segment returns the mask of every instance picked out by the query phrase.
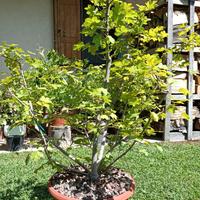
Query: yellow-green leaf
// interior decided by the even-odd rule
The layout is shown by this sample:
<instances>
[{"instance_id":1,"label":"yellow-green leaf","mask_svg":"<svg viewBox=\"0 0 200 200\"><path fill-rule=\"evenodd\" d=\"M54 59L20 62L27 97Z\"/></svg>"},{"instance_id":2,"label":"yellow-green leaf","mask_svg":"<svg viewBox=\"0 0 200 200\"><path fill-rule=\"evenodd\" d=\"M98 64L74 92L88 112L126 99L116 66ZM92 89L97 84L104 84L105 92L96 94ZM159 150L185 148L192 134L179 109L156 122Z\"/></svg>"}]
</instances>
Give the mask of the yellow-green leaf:
<instances>
[{"instance_id":1,"label":"yellow-green leaf","mask_svg":"<svg viewBox=\"0 0 200 200\"><path fill-rule=\"evenodd\" d=\"M159 117L158 114L154 113L156 112L151 112L151 117L153 121L158 122L159 121Z\"/></svg>"},{"instance_id":2,"label":"yellow-green leaf","mask_svg":"<svg viewBox=\"0 0 200 200\"><path fill-rule=\"evenodd\" d=\"M191 119L190 118L188 114L184 112L181 114L182 118L183 118L187 120Z\"/></svg>"},{"instance_id":3,"label":"yellow-green leaf","mask_svg":"<svg viewBox=\"0 0 200 200\"><path fill-rule=\"evenodd\" d=\"M188 95L189 93L189 91L185 88L181 88L180 87L179 92L185 95Z\"/></svg>"}]
</instances>

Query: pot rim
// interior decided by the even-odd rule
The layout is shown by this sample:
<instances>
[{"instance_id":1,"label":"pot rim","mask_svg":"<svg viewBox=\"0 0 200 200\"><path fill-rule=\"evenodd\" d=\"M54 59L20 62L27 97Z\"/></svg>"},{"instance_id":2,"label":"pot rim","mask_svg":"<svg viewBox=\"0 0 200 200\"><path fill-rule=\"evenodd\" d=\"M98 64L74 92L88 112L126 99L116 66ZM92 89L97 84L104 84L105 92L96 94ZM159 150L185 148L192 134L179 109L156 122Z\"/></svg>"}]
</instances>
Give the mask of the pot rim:
<instances>
[{"instance_id":1,"label":"pot rim","mask_svg":"<svg viewBox=\"0 0 200 200\"><path fill-rule=\"evenodd\" d=\"M127 200L134 194L135 190L135 181L133 177L131 175L130 177L131 181L131 185L129 190L117 196L114 196L108 199L105 200ZM70 197L66 196L62 194L56 190L55 190L51 184L51 180L53 176L49 179L48 184L48 190L49 192L55 199L60 200L80 200L72 197Z\"/></svg>"}]
</instances>

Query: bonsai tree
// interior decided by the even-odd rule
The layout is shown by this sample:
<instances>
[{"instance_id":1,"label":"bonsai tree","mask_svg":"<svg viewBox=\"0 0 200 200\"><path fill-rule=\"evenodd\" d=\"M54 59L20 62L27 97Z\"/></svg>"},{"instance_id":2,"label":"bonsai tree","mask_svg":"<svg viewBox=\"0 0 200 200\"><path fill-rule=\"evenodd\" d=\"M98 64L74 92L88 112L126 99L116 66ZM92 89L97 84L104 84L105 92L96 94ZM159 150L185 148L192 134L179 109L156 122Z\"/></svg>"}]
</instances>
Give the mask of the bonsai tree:
<instances>
[{"instance_id":1,"label":"bonsai tree","mask_svg":"<svg viewBox=\"0 0 200 200\"><path fill-rule=\"evenodd\" d=\"M147 29L146 28L150 20L145 14L155 8L155 1L149 2L145 5L138 7L138 10L133 9L132 4L119 0L91 0L91 3L86 9L88 17L83 24L83 28L82 32L83 36L92 38L88 44L82 42L75 46L75 50L85 50L94 56L100 56L102 60L102 65L98 66L91 66L86 69L93 78L90 78L85 86L87 99L82 101L79 108L89 115L86 122L86 130L93 135L92 154L90 174L91 180L97 181L101 172L107 171L115 162L126 154L135 144L137 138L142 138L144 134L151 134L155 131L149 126L152 121L156 121L163 116L162 110L158 102L158 96L165 88L165 81L168 75L166 68L162 63L162 60L158 53L148 54L148 45L150 41L157 42L164 41L167 35L163 27L159 27ZM106 153L112 154L113 150L124 140L128 140L133 139L129 146L116 158L111 158L107 164ZM114 128L116 131L113 137L109 135L109 128ZM112 142L107 142L110 138Z\"/></svg>"},{"instance_id":2,"label":"bonsai tree","mask_svg":"<svg viewBox=\"0 0 200 200\"><path fill-rule=\"evenodd\" d=\"M138 140L143 138L144 134L153 134L154 130L150 126L151 122L164 118L163 107L161 104L162 100L160 97L166 89L166 80L170 74L167 67L163 64L163 48L159 49L153 53L149 53L148 44L154 42L163 42L167 36L162 26L149 28L150 19L148 17L148 13L157 6L154 1L149 2L135 9L132 4L119 0L92 0L86 9L88 16L83 24L82 35L91 38L89 43L81 42L75 46L75 50L82 50L86 51L94 56L100 57L102 61L102 65L94 65L86 60L68 60L63 57L59 57L55 52L47 55L41 52L39 56L32 55L13 45L9 45L5 44L1 47L0 56L3 57L6 65L10 71L6 78L2 79L0 83L2 100L0 105L13 105L19 114L12 115L15 120L15 124L34 123L37 127L43 140L45 152L49 161L52 165L64 169L68 167L62 163L49 151L49 147L54 147L68 159L79 167L69 170L86 176L91 183L97 185L103 174L107 174L115 163L129 152ZM57 145L55 141L47 137L45 131L40 124L47 122L58 114L65 118L68 124L82 134L79 137L74 139L74 143L89 149L88 154L78 157L72 155L70 149L63 149ZM126 141L127 144L116 158L113 152ZM187 39L188 46L194 41L195 37L191 40Z\"/></svg>"}]
</instances>

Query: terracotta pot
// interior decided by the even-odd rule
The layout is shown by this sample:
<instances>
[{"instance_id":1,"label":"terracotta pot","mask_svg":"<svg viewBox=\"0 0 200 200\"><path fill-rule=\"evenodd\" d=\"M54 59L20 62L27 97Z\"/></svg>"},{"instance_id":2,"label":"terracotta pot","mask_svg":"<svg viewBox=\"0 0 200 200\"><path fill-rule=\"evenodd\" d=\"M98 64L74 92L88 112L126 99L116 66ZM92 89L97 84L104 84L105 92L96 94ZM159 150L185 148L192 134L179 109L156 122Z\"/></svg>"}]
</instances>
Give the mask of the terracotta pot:
<instances>
[{"instance_id":1,"label":"terracotta pot","mask_svg":"<svg viewBox=\"0 0 200 200\"><path fill-rule=\"evenodd\" d=\"M52 126L64 126L65 124L65 119L61 118L55 118L51 123Z\"/></svg>"},{"instance_id":2,"label":"terracotta pot","mask_svg":"<svg viewBox=\"0 0 200 200\"><path fill-rule=\"evenodd\" d=\"M70 197L65 196L54 189L51 185L51 180L50 178L48 185L48 190L52 197L56 200L80 200L78 199L77 199ZM135 190L135 182L133 178L132 179L132 183L129 191L126 192L121 194L122 195L111 197L113 198L106 199L109 200L128 200L133 194Z\"/></svg>"}]
</instances>

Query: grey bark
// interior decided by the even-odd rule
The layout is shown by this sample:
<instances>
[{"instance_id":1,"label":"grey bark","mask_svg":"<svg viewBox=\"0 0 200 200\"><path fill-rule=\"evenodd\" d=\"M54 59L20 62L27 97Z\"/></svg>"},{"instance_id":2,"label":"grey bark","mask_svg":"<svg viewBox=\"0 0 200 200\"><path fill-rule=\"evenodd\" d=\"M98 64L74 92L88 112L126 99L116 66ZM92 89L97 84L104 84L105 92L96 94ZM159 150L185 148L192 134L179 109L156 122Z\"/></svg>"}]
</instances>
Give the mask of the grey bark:
<instances>
[{"instance_id":1,"label":"grey bark","mask_svg":"<svg viewBox=\"0 0 200 200\"><path fill-rule=\"evenodd\" d=\"M95 139L93 147L93 154L92 161L91 180L94 181L98 180L99 176L99 168L104 156L104 154L106 143L106 137L108 133L107 132L106 123L104 122L102 123L101 124L102 130L102 134L101 134L96 138Z\"/></svg>"},{"instance_id":2,"label":"grey bark","mask_svg":"<svg viewBox=\"0 0 200 200\"><path fill-rule=\"evenodd\" d=\"M95 139L93 146L92 164L91 175L91 180L93 181L97 181L99 177L99 168L104 157L105 148L106 144L106 137L108 133L107 132L107 126L106 122L102 121L100 123L101 131L100 135ZM112 60L111 53L110 44L107 44L106 51L106 67L105 84L107 88L108 86L110 75L110 69L112 65ZM110 28L110 21L109 19L111 7L111 2L113 1L107 0L106 3L106 31L105 36L106 38L109 36Z\"/></svg>"}]
</instances>

